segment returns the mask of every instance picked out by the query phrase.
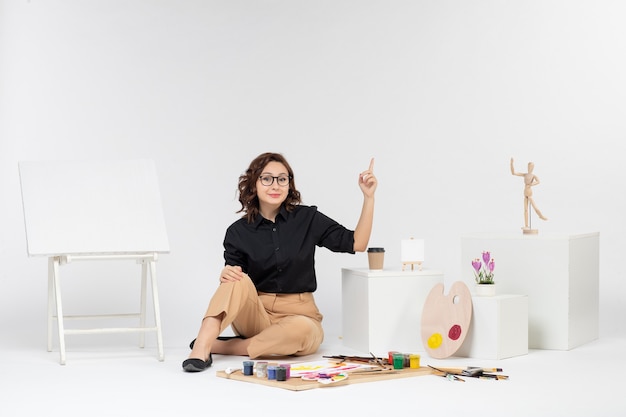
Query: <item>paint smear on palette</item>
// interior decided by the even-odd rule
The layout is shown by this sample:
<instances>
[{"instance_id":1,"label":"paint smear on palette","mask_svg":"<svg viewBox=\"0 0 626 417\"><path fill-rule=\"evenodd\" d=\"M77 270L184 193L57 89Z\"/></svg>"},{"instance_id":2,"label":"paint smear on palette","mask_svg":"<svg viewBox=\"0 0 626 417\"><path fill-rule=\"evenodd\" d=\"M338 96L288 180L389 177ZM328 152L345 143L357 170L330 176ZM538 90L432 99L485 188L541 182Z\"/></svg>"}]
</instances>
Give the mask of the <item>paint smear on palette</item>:
<instances>
[{"instance_id":1,"label":"paint smear on palette","mask_svg":"<svg viewBox=\"0 0 626 417\"><path fill-rule=\"evenodd\" d=\"M449 332L448 333L448 337L452 340L456 340L460 337L462 332L461 330L461 326L457 324L456 324L451 327Z\"/></svg>"},{"instance_id":2,"label":"paint smear on palette","mask_svg":"<svg viewBox=\"0 0 626 417\"><path fill-rule=\"evenodd\" d=\"M428 339L428 346L432 349L436 349L440 347L443 341L441 334L437 333L433 333Z\"/></svg>"}]
</instances>

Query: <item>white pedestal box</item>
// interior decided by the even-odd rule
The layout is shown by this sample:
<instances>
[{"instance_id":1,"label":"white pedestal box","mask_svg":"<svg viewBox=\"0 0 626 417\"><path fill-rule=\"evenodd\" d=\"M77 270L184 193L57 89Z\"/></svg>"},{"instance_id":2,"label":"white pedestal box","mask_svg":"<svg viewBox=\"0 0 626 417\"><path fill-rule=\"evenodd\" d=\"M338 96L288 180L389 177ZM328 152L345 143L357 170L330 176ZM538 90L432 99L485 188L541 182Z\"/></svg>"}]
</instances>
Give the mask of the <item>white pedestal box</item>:
<instances>
[{"instance_id":1,"label":"white pedestal box","mask_svg":"<svg viewBox=\"0 0 626 417\"><path fill-rule=\"evenodd\" d=\"M483 251L489 251L495 260L495 280L498 294L519 294L528 296L529 314L529 349L542 349L568 350L598 338L599 332L599 233L568 235L539 234L535 235L523 235L520 230L519 234L498 235L492 234L475 234L462 237L462 271L466 271L468 285L473 285L473 270L471 264L472 259L480 257Z\"/></svg>"},{"instance_id":2,"label":"white pedestal box","mask_svg":"<svg viewBox=\"0 0 626 417\"><path fill-rule=\"evenodd\" d=\"M367 354L372 353L377 356L386 357L388 352L393 350L407 353L424 351L421 336L421 316L424 303L433 286L443 282L443 273L439 271L424 270L407 271L393 270L371 271L367 269L354 269L342 268L342 336L344 345Z\"/></svg>"},{"instance_id":3,"label":"white pedestal box","mask_svg":"<svg viewBox=\"0 0 626 417\"><path fill-rule=\"evenodd\" d=\"M461 347L454 356L496 360L528 354L528 297L523 295L498 295L494 296L472 296L472 318L468 333Z\"/></svg>"}]
</instances>

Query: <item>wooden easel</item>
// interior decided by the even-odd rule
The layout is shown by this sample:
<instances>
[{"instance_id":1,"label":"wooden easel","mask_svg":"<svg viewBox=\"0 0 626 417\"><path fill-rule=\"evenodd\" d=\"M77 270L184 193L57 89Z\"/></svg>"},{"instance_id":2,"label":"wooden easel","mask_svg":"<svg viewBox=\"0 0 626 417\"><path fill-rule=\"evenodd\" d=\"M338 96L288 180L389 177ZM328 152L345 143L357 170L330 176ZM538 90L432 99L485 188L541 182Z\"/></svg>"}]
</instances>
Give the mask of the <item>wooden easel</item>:
<instances>
[{"instance_id":1,"label":"wooden easel","mask_svg":"<svg viewBox=\"0 0 626 417\"><path fill-rule=\"evenodd\" d=\"M419 271L423 270L422 269L422 265L424 256L424 241L420 239L418 241L412 237L409 239L405 239L401 241L401 251L402 271L404 271L407 265L410 265L412 271L414 270L414 266L417 265Z\"/></svg>"},{"instance_id":2,"label":"wooden easel","mask_svg":"<svg viewBox=\"0 0 626 417\"><path fill-rule=\"evenodd\" d=\"M421 271L422 269L422 261L418 261L412 262L407 261L402 263L402 271L404 271L406 266L409 265L410 265L412 271L414 270L414 266L416 265L418 266L418 270Z\"/></svg>"},{"instance_id":3,"label":"wooden easel","mask_svg":"<svg viewBox=\"0 0 626 417\"><path fill-rule=\"evenodd\" d=\"M48 258L48 351L52 350L53 323L56 319L61 365L66 363L65 335L72 334L121 333L140 332L139 347L145 347L145 332L156 332L159 361L164 361L161 323L156 274L156 264L159 253L169 253L169 246L161 204L156 170L153 162L146 160L125 161L54 161L20 162L19 166L28 250L28 256L44 256ZM77 261L104 261L108 260L130 260L141 264L141 288L139 312L127 314L78 315L64 316L61 289L60 271L61 266ZM65 329L65 319L90 319L131 318L138 319L138 326L82 329ZM150 284L154 314L154 325L147 325L146 311L148 282Z\"/></svg>"}]
</instances>

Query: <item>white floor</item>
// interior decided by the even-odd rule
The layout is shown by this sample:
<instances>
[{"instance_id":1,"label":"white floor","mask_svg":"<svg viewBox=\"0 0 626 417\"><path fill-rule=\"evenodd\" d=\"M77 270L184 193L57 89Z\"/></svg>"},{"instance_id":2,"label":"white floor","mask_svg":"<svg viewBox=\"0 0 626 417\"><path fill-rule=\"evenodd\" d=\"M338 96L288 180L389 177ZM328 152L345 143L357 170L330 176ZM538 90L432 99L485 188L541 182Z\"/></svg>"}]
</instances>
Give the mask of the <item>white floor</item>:
<instances>
[{"instance_id":1,"label":"white floor","mask_svg":"<svg viewBox=\"0 0 626 417\"><path fill-rule=\"evenodd\" d=\"M527 355L496 361L452 357L444 360L433 360L422 354L422 365L465 367L470 366L499 367L511 378L506 381L492 381L467 378L464 384L433 376L424 376L301 391L294 391L216 377L215 372L230 367L240 367L244 357L214 356L214 365L203 373L192 374L183 372L181 366L189 351L187 347L165 347L165 361L158 362L155 348L139 349L129 345L99 346L83 341L78 348L70 339L67 343L67 365L59 365L59 351L47 352L44 346L3 352L0 359L0 416L146 416L150 415L205 416L224 414L238 415L248 412L264 416L279 416L285 413L303 416L377 415L381 413L412 416L451 413L487 416L626 416L624 381L626 342L625 338L602 338L569 351L531 350ZM364 354L343 348L338 337L324 344L318 354L303 359L308 360L321 359L322 355Z\"/></svg>"}]
</instances>

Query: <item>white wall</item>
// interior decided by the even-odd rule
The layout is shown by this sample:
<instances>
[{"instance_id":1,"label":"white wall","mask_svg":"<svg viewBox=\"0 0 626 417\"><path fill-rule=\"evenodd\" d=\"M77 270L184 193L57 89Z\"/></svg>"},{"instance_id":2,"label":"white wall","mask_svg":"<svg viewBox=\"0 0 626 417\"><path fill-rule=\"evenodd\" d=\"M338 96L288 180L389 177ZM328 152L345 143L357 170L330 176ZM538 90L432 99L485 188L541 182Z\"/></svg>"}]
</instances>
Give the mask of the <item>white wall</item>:
<instances>
[{"instance_id":1,"label":"white wall","mask_svg":"<svg viewBox=\"0 0 626 417\"><path fill-rule=\"evenodd\" d=\"M151 158L156 160L172 252L158 262L166 346L183 346L194 336L222 265L222 240L225 227L237 218L236 180L252 158L262 151L282 151L295 169L305 204L317 204L322 212L353 228L362 203L356 177L375 156L379 187L372 245L385 246L387 267L400 267L400 240L412 236L426 239L426 267L444 270L447 282L471 279L471 266L460 263L460 236L473 231L518 232L522 224L522 179L510 175L509 159L514 156L520 171L532 160L542 184L535 189L535 199L549 221L534 224L544 233L600 232L600 336L626 333L622 255L626 208L621 153L626 132L626 3L618 0L508 1L344 1L65 0L30 1L0 0L0 327L2 343L45 347L46 260L27 257L17 164L21 160L50 159ZM318 251L319 300L329 338L340 335L340 267L366 265L366 255L332 254ZM136 300L127 293L126 281L110 278L110 286L100 286L98 279L65 279L68 310L81 305L103 311L112 303L128 309ZM94 301L80 292L97 293Z\"/></svg>"}]
</instances>

